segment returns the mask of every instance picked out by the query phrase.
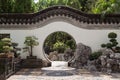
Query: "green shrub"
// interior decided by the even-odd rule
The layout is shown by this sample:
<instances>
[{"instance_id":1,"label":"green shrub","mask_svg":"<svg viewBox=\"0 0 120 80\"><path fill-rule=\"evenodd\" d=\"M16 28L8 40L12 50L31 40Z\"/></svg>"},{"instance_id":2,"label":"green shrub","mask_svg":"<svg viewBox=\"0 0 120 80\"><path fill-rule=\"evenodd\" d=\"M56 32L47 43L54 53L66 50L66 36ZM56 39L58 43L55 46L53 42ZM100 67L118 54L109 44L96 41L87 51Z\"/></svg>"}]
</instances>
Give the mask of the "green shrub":
<instances>
[{"instance_id":1,"label":"green shrub","mask_svg":"<svg viewBox=\"0 0 120 80\"><path fill-rule=\"evenodd\" d=\"M113 32L111 32L108 34L108 38L117 38L117 34Z\"/></svg>"},{"instance_id":2,"label":"green shrub","mask_svg":"<svg viewBox=\"0 0 120 80\"><path fill-rule=\"evenodd\" d=\"M0 53L4 52L3 51L3 48L4 44L1 40L0 43Z\"/></svg>"},{"instance_id":3,"label":"green shrub","mask_svg":"<svg viewBox=\"0 0 120 80\"><path fill-rule=\"evenodd\" d=\"M53 46L53 48L54 50L59 52L60 53L64 53L64 51L68 48L70 47L65 44L66 43L60 42L56 42Z\"/></svg>"},{"instance_id":4,"label":"green shrub","mask_svg":"<svg viewBox=\"0 0 120 80\"><path fill-rule=\"evenodd\" d=\"M11 39L9 38L2 38L4 39L0 40L0 53L6 53L11 51L12 49L13 51L13 48L11 44L12 44Z\"/></svg>"},{"instance_id":5,"label":"green shrub","mask_svg":"<svg viewBox=\"0 0 120 80\"><path fill-rule=\"evenodd\" d=\"M106 44L101 44L101 47L105 48L106 46Z\"/></svg>"},{"instance_id":6,"label":"green shrub","mask_svg":"<svg viewBox=\"0 0 120 80\"><path fill-rule=\"evenodd\" d=\"M91 54L90 53L89 59L92 60L98 59L102 54L102 52L95 52Z\"/></svg>"},{"instance_id":7,"label":"green shrub","mask_svg":"<svg viewBox=\"0 0 120 80\"><path fill-rule=\"evenodd\" d=\"M71 49L75 50L76 46L75 42L72 38L71 40L67 40L66 45L70 47Z\"/></svg>"},{"instance_id":8,"label":"green shrub","mask_svg":"<svg viewBox=\"0 0 120 80\"><path fill-rule=\"evenodd\" d=\"M114 46L110 43L107 43L106 46L108 48L110 48Z\"/></svg>"},{"instance_id":9,"label":"green shrub","mask_svg":"<svg viewBox=\"0 0 120 80\"><path fill-rule=\"evenodd\" d=\"M116 42L117 40L113 38L108 41L112 42Z\"/></svg>"},{"instance_id":10,"label":"green shrub","mask_svg":"<svg viewBox=\"0 0 120 80\"><path fill-rule=\"evenodd\" d=\"M3 44L3 47L2 45L3 49L3 52L7 53L8 52L12 51L13 50L12 43L10 38L3 38L2 40Z\"/></svg>"},{"instance_id":11,"label":"green shrub","mask_svg":"<svg viewBox=\"0 0 120 80\"><path fill-rule=\"evenodd\" d=\"M109 36L107 37L111 39L108 41L111 41L105 44L101 44L102 49L103 48L107 48L110 49L114 52L117 53L115 52L120 52L120 47L119 49L118 43L116 39L117 38L117 34L113 32L111 32L107 35Z\"/></svg>"}]
</instances>

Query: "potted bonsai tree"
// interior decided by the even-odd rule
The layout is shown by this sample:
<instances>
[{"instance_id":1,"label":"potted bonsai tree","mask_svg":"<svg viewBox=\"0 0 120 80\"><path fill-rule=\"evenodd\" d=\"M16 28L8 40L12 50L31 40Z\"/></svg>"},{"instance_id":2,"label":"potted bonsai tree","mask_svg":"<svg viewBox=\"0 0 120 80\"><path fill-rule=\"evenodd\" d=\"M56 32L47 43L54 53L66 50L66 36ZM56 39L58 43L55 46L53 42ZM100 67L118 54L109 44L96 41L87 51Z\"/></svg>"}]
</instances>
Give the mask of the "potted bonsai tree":
<instances>
[{"instance_id":1,"label":"potted bonsai tree","mask_svg":"<svg viewBox=\"0 0 120 80\"><path fill-rule=\"evenodd\" d=\"M14 55L10 52L13 50L12 43L10 38L3 38L0 42L0 49L1 47L0 51L1 55L0 53L0 57L14 57Z\"/></svg>"},{"instance_id":2,"label":"potted bonsai tree","mask_svg":"<svg viewBox=\"0 0 120 80\"><path fill-rule=\"evenodd\" d=\"M36 41L39 39L34 36L28 36L25 38L25 42L23 43L27 46L24 48L24 50L29 52L29 56L26 57L31 59L32 58L36 58L36 56L33 56L33 47L39 45L39 42Z\"/></svg>"}]
</instances>

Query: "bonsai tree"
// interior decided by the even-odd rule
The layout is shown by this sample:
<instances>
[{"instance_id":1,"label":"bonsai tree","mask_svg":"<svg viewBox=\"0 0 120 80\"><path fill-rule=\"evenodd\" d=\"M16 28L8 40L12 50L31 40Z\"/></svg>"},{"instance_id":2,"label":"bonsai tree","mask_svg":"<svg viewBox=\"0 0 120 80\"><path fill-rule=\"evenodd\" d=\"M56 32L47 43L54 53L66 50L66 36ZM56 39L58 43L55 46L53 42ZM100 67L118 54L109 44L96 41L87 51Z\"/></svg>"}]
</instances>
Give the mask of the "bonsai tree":
<instances>
[{"instance_id":1,"label":"bonsai tree","mask_svg":"<svg viewBox=\"0 0 120 80\"><path fill-rule=\"evenodd\" d=\"M27 36L25 39L24 45L25 43L26 47L27 45L26 50L28 50L29 54L29 56L33 56L33 47L39 45L39 42L36 41L39 39L34 36Z\"/></svg>"},{"instance_id":2,"label":"bonsai tree","mask_svg":"<svg viewBox=\"0 0 120 80\"><path fill-rule=\"evenodd\" d=\"M22 50L21 49L21 48L16 47L18 46L18 43L12 42L13 50L11 51L15 54L14 55L15 58L19 57L20 53L17 52Z\"/></svg>"},{"instance_id":3,"label":"bonsai tree","mask_svg":"<svg viewBox=\"0 0 120 80\"><path fill-rule=\"evenodd\" d=\"M104 44L102 44L101 47L110 49L115 52L120 52L120 46L118 46L118 43L116 39L117 38L117 34L113 32L111 32L107 35L109 36L107 37L111 39L109 41L111 42Z\"/></svg>"},{"instance_id":4,"label":"bonsai tree","mask_svg":"<svg viewBox=\"0 0 120 80\"><path fill-rule=\"evenodd\" d=\"M12 43L10 38L4 38L1 40L3 44L2 48L4 53L8 53L12 51L13 50Z\"/></svg>"},{"instance_id":5,"label":"bonsai tree","mask_svg":"<svg viewBox=\"0 0 120 80\"><path fill-rule=\"evenodd\" d=\"M14 57L14 55L10 52L13 50L12 43L10 38L4 38L0 40L0 54L1 52L0 57Z\"/></svg>"}]
</instances>

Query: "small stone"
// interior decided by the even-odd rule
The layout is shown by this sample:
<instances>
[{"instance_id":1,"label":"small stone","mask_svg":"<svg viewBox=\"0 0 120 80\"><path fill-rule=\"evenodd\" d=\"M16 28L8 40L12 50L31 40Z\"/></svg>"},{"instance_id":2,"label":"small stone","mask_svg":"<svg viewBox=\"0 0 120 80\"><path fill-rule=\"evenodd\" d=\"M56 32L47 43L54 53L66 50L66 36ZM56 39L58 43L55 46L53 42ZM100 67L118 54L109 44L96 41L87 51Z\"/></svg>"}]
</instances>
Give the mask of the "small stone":
<instances>
[{"instance_id":1,"label":"small stone","mask_svg":"<svg viewBox=\"0 0 120 80\"><path fill-rule=\"evenodd\" d=\"M120 53L115 53L115 56L114 56L116 59L120 59Z\"/></svg>"}]
</instances>

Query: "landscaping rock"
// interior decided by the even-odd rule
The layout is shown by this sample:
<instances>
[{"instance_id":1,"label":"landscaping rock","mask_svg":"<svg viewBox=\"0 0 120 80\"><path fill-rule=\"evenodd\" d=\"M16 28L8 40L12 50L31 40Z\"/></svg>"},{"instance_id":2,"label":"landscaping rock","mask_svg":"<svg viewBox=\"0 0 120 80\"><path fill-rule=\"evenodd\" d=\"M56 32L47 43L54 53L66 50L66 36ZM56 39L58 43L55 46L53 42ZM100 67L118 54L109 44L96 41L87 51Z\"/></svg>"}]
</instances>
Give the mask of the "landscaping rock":
<instances>
[{"instance_id":1,"label":"landscaping rock","mask_svg":"<svg viewBox=\"0 0 120 80\"><path fill-rule=\"evenodd\" d=\"M86 69L88 69L90 71L97 71L95 64L96 61L95 60L91 61L88 60Z\"/></svg>"},{"instance_id":2,"label":"landscaping rock","mask_svg":"<svg viewBox=\"0 0 120 80\"><path fill-rule=\"evenodd\" d=\"M73 50L69 48L67 49L66 49L64 53L64 57L65 61L69 61L74 55Z\"/></svg>"},{"instance_id":3,"label":"landscaping rock","mask_svg":"<svg viewBox=\"0 0 120 80\"><path fill-rule=\"evenodd\" d=\"M55 52L50 52L49 57L48 57L51 61L55 61L59 60L58 53L57 51L53 51Z\"/></svg>"},{"instance_id":4,"label":"landscaping rock","mask_svg":"<svg viewBox=\"0 0 120 80\"><path fill-rule=\"evenodd\" d=\"M120 53L115 53L114 56L114 58L119 59L120 59Z\"/></svg>"},{"instance_id":5,"label":"landscaping rock","mask_svg":"<svg viewBox=\"0 0 120 80\"><path fill-rule=\"evenodd\" d=\"M115 53L111 50L109 49L105 49L107 50L104 50L102 55L101 55L99 59L100 59L101 63L101 71L108 72L106 73L116 72L120 72L120 53Z\"/></svg>"},{"instance_id":6,"label":"landscaping rock","mask_svg":"<svg viewBox=\"0 0 120 80\"><path fill-rule=\"evenodd\" d=\"M87 62L89 58L89 56L92 52L91 48L81 43L78 43L77 46L75 53L75 58L73 62L72 67L78 68L82 68L87 65Z\"/></svg>"}]
</instances>

